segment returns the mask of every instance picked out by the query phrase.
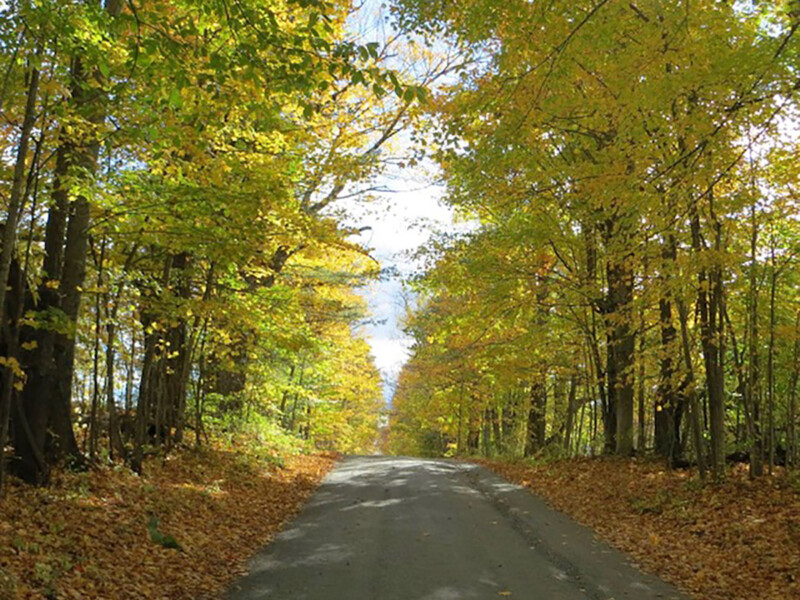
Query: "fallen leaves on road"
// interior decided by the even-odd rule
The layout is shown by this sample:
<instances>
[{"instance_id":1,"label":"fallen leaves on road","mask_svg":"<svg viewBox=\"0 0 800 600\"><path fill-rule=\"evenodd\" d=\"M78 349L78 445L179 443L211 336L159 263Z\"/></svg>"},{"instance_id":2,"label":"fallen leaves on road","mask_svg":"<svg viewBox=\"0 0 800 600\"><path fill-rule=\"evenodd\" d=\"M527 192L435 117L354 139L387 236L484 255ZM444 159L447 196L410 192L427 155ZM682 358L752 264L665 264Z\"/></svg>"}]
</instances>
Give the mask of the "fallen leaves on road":
<instances>
[{"instance_id":1,"label":"fallen leaves on road","mask_svg":"<svg viewBox=\"0 0 800 600\"><path fill-rule=\"evenodd\" d=\"M246 558L269 540L287 519L294 515L335 461L330 457L300 456L287 459L285 469L258 463L239 454L217 450L203 450L148 463L145 476L140 478L123 467L76 474L65 474L49 489L14 485L0 505L0 600L101 599L193 600L215 597L227 582L244 571ZM176 544L162 544L158 540L174 540Z\"/></svg>"},{"instance_id":2,"label":"fallen leaves on road","mask_svg":"<svg viewBox=\"0 0 800 600\"><path fill-rule=\"evenodd\" d=\"M800 496L797 485L785 477L766 477L750 482L743 471L735 471L723 485L700 485L696 477L682 471L671 471L652 461L630 461L614 458L568 460L538 465L492 461L477 461L510 480L530 488L556 509L591 527L614 546L629 553L646 569L678 585L700 600L784 600L800 597Z\"/></svg>"}]
</instances>

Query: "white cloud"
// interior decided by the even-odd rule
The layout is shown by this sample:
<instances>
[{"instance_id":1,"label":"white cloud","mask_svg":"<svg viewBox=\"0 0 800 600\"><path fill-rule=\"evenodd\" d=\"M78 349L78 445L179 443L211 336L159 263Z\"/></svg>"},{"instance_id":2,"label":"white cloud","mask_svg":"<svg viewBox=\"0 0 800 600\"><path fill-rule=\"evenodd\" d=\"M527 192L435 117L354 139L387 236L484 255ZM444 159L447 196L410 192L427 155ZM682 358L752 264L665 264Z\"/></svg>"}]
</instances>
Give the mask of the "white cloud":
<instances>
[{"instance_id":1,"label":"white cloud","mask_svg":"<svg viewBox=\"0 0 800 600\"><path fill-rule=\"evenodd\" d=\"M382 338L370 336L369 341L375 361L377 367L386 378L395 378L404 364L408 359L410 355L410 350L413 340L407 337L399 338Z\"/></svg>"},{"instance_id":2,"label":"white cloud","mask_svg":"<svg viewBox=\"0 0 800 600\"><path fill-rule=\"evenodd\" d=\"M452 210L441 202L443 191L441 187L420 183L421 175L418 171L408 170L403 181L385 179L378 184L392 188L392 192L375 194L372 202L352 198L338 205L347 214L346 221L349 226L370 228L353 239L370 248L374 257L381 261L383 268L394 267L400 275L372 283L361 290L372 312L373 321L365 326L366 338L370 344L377 368L381 371L384 381L386 398L389 402L398 374L409 357L413 339L405 335L400 328L400 320L405 313L406 294L401 278L409 275L421 266L410 256L413 252L427 244L434 230L455 228Z\"/></svg>"}]
</instances>

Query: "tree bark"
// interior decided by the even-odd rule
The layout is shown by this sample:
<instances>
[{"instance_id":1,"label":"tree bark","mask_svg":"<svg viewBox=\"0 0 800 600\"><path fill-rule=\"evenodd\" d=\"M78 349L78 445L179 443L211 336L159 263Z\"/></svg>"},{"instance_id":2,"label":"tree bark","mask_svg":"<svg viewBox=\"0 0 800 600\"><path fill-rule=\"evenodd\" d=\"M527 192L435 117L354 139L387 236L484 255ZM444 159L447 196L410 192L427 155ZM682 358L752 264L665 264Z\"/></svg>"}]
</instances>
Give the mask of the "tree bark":
<instances>
[{"instance_id":1,"label":"tree bark","mask_svg":"<svg viewBox=\"0 0 800 600\"><path fill-rule=\"evenodd\" d=\"M0 321L0 335L6 338L6 331L10 327L6 320L8 313L6 309L7 286L17 241L17 229L24 202L24 184L26 177L29 150L33 127L36 119L36 104L39 86L39 70L35 67L30 67L28 74L28 86L26 102L15 163L11 188L9 192L6 221L2 230L2 248L0 252ZM9 435L14 380L17 375L11 367L5 366L2 370L2 390L0 398L0 491L5 490L6 463L5 458L5 449ZM12 349L6 339L7 358L17 359L16 347L13 354L7 351Z\"/></svg>"},{"instance_id":2,"label":"tree bark","mask_svg":"<svg viewBox=\"0 0 800 600\"><path fill-rule=\"evenodd\" d=\"M745 391L746 398L745 407L750 411L752 423L750 445L750 477L758 477L763 475L763 445L760 421L760 375L758 315L758 244L759 230L755 202L751 207L750 263L747 320L748 324L747 333L748 363Z\"/></svg>"},{"instance_id":3,"label":"tree bark","mask_svg":"<svg viewBox=\"0 0 800 600\"><path fill-rule=\"evenodd\" d=\"M574 373L570 376L567 406L564 440L564 448L568 456L570 455L573 433L576 409L577 377Z\"/></svg>"},{"instance_id":4,"label":"tree bark","mask_svg":"<svg viewBox=\"0 0 800 600\"><path fill-rule=\"evenodd\" d=\"M646 417L645 404L645 381L646 373L645 354L644 329L643 325L644 321L644 313L642 310L641 327L641 332L639 335L638 367L637 388L637 425L638 425L636 449L639 454L643 454L646 449L646 434L645 421Z\"/></svg>"},{"instance_id":5,"label":"tree bark","mask_svg":"<svg viewBox=\"0 0 800 600\"><path fill-rule=\"evenodd\" d=\"M683 410L681 397L677 392L676 370L673 358L679 351L676 345L676 330L673 323L672 310L672 293L668 284L672 276L677 250L674 236L668 235L663 243L661 254L662 262L660 278L661 290L659 301L659 315L661 344L659 364L659 378L654 417L654 448L656 453L665 458L670 466L675 465L680 456L681 450L680 430Z\"/></svg>"},{"instance_id":6,"label":"tree bark","mask_svg":"<svg viewBox=\"0 0 800 600\"><path fill-rule=\"evenodd\" d=\"M700 335L706 374L706 389L710 415L711 455L712 468L715 480L721 481L725 476L724 376L722 358L722 341L724 332L721 328L722 274L720 265L715 265L709 269L704 266L700 268L698 275L698 308L700 323ZM698 256L706 250L701 236L699 216L694 205L690 211L691 219L692 251ZM718 223L716 229L716 250L721 251L721 232ZM699 259L700 264L705 264L705 260Z\"/></svg>"},{"instance_id":7,"label":"tree bark","mask_svg":"<svg viewBox=\"0 0 800 600\"><path fill-rule=\"evenodd\" d=\"M610 219L605 226L605 240L610 254L606 264L607 291L604 309L607 340L607 373L608 403L605 422L606 438L606 451L615 451L618 455L629 456L633 454L634 359L635 337L631 326L634 276L631 257L627 249L619 250L615 247L624 242L620 237L626 237L615 219Z\"/></svg>"},{"instance_id":8,"label":"tree bark","mask_svg":"<svg viewBox=\"0 0 800 600\"><path fill-rule=\"evenodd\" d=\"M536 380L532 382L530 389L530 401L528 413L527 428L527 435L525 451L525 456L532 456L543 447L545 442L546 428L547 393L546 378L544 372L536 375Z\"/></svg>"},{"instance_id":9,"label":"tree bark","mask_svg":"<svg viewBox=\"0 0 800 600\"><path fill-rule=\"evenodd\" d=\"M774 361L775 345L776 299L776 292L778 272L776 265L775 242L773 237L770 244L770 293L769 316L769 335L767 359L767 400L768 422L768 473L772 476L775 465L775 448L776 444L775 433L775 403L774 394L775 388Z\"/></svg>"},{"instance_id":10,"label":"tree bark","mask_svg":"<svg viewBox=\"0 0 800 600\"><path fill-rule=\"evenodd\" d=\"M107 115L107 96L102 87L93 84L104 79L99 70L87 67L83 55L77 54L73 57L70 69L70 92L67 106L83 123L85 131L61 127L53 180L53 202L49 210L45 236L44 275L39 295L38 306L31 307L50 318L60 314L64 321L57 329L49 327L26 333L28 340L37 342L38 350L28 353L30 367L22 404L25 408L27 421L33 434L31 441L37 448L15 448L19 454L20 475L27 480L40 482L47 479L49 467L62 462L81 463L82 459L72 428L72 384L75 354L75 331L85 276L90 216L89 198L83 190L91 185L97 166L100 144L98 131ZM121 13L122 3L118 0L107 0L105 10L113 19ZM42 469L34 458L37 453L46 456L46 468Z\"/></svg>"},{"instance_id":11,"label":"tree bark","mask_svg":"<svg viewBox=\"0 0 800 600\"><path fill-rule=\"evenodd\" d=\"M798 452L796 430L797 408L797 397L798 379L800 376L800 311L798 311L796 317L794 333L795 338L794 342L791 373L790 379L787 430L787 464L793 468L797 467L798 456Z\"/></svg>"},{"instance_id":12,"label":"tree bark","mask_svg":"<svg viewBox=\"0 0 800 600\"><path fill-rule=\"evenodd\" d=\"M697 399L696 382L691 356L691 351L688 333L688 319L687 308L682 300L678 300L679 317L684 360L686 372L686 384L684 388L687 396L690 413L691 427L698 468L701 479L705 479L706 469L705 454L702 439L699 404Z\"/></svg>"}]
</instances>

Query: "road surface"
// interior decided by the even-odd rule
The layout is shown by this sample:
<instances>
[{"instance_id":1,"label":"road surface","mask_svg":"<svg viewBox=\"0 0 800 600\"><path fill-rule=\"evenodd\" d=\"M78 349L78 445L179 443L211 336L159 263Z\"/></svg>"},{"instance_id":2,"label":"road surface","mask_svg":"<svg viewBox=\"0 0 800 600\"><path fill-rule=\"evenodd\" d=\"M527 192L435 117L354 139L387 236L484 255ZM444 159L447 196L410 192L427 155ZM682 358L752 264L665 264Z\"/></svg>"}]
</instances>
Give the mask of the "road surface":
<instances>
[{"instance_id":1,"label":"road surface","mask_svg":"<svg viewBox=\"0 0 800 600\"><path fill-rule=\"evenodd\" d=\"M252 559L249 574L235 582L228 593L227 600L452 600L513 598L529 600L648 600L657 598L687 600L674 588L630 565L625 555L594 539L592 532L546 506L541 500L476 465L454 461L387 457L351 457L344 460L327 478L296 520L289 524L276 540Z\"/></svg>"}]
</instances>

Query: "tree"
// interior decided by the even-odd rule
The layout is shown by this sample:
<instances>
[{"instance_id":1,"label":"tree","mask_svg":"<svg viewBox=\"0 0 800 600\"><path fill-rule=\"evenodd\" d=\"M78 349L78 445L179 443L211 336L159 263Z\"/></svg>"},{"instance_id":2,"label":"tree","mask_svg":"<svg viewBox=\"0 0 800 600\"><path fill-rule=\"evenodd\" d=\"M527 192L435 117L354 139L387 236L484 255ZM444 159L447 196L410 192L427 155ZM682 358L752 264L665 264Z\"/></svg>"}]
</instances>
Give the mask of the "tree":
<instances>
[{"instance_id":1,"label":"tree","mask_svg":"<svg viewBox=\"0 0 800 600\"><path fill-rule=\"evenodd\" d=\"M748 176L748 163L768 164L763 153L797 143L780 124L794 118L796 83L794 74L796 15L786 7L732 6L710 2L638 5L603 2L418 3L398 2L398 18L429 34L446 32L476 59L458 83L440 92L433 105L438 145L435 155L448 186L448 202L479 225L473 244L485 233L502 242L502 249L483 245L481 252L503 255L513 246L551 255L556 265L542 276L553 300L547 327L560 318L575 323L570 342L585 348L589 404L602 415L604 450L628 456L633 450L636 347L648 352L647 330L659 327L659 382L654 400L655 449L674 465L685 455L702 464L708 432L713 473L722 479L730 441L726 362L733 350L754 465L762 461L761 365L768 356L767 401L774 415L775 336L761 339L759 293L766 246L761 229L781 186L774 176ZM469 275L472 288L507 290L510 281L525 282L525 257L506 263L484 264ZM452 294L452 282L441 283L436 275L463 246L457 241L436 249L437 260L426 279L425 293L434 299ZM727 306L748 299L736 321L746 324L746 352L738 348L725 318ZM543 392L535 385L527 431L532 440L540 439ZM748 254L741 219L746 196L751 195ZM537 373L548 373L558 358L546 352ZM463 325L475 328L484 314L478 305ZM518 308L496 321L517 319ZM741 282L750 280L749 292L742 297ZM506 381L532 374L516 371ZM775 26L768 33L762 25L765 19ZM542 305L542 298L519 301ZM490 292L481 303L495 301ZM547 385L559 382L547 374Z\"/></svg>"}]
</instances>

